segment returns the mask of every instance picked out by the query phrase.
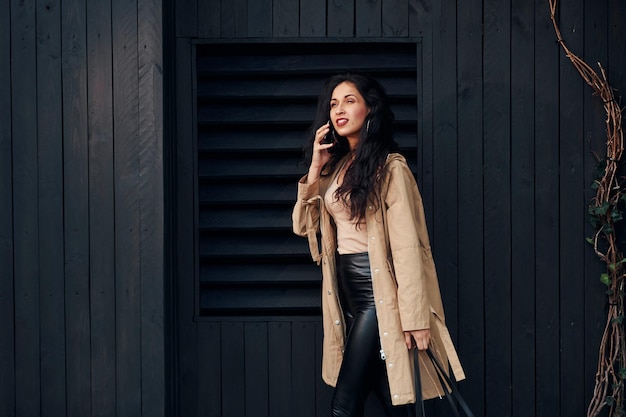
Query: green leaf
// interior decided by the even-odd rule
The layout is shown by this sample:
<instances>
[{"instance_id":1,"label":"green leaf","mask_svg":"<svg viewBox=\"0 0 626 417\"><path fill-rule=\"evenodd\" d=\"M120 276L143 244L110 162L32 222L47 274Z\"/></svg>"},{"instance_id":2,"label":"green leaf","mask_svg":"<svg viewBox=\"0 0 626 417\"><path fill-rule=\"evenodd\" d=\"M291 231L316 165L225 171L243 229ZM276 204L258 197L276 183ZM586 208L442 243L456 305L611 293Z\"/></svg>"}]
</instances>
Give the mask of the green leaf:
<instances>
[{"instance_id":1,"label":"green leaf","mask_svg":"<svg viewBox=\"0 0 626 417\"><path fill-rule=\"evenodd\" d=\"M601 282L607 286L610 286L612 282L608 274L606 273L602 273L600 279Z\"/></svg>"},{"instance_id":2,"label":"green leaf","mask_svg":"<svg viewBox=\"0 0 626 417\"><path fill-rule=\"evenodd\" d=\"M605 403L609 406L611 406L615 403L615 399L611 396L607 396L605 399Z\"/></svg>"},{"instance_id":3,"label":"green leaf","mask_svg":"<svg viewBox=\"0 0 626 417\"><path fill-rule=\"evenodd\" d=\"M621 379L624 380L626 379L626 369L624 368L620 368L619 373Z\"/></svg>"},{"instance_id":4,"label":"green leaf","mask_svg":"<svg viewBox=\"0 0 626 417\"><path fill-rule=\"evenodd\" d=\"M594 245L594 240L591 238L585 238L586 242L592 245Z\"/></svg>"},{"instance_id":5,"label":"green leaf","mask_svg":"<svg viewBox=\"0 0 626 417\"><path fill-rule=\"evenodd\" d=\"M615 223L623 219L622 214L622 212L616 209L611 212L611 220Z\"/></svg>"},{"instance_id":6,"label":"green leaf","mask_svg":"<svg viewBox=\"0 0 626 417\"><path fill-rule=\"evenodd\" d=\"M611 320L612 323L622 324L624 319L624 316L622 315L620 315Z\"/></svg>"}]
</instances>

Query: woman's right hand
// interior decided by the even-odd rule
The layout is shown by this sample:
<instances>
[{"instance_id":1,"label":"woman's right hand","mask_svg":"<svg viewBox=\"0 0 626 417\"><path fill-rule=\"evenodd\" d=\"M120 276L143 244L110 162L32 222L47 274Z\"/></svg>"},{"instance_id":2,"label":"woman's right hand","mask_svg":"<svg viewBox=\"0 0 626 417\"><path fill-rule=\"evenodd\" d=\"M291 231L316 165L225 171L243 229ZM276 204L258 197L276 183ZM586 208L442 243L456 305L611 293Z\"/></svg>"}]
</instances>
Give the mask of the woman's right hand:
<instances>
[{"instance_id":1,"label":"woman's right hand","mask_svg":"<svg viewBox=\"0 0 626 417\"><path fill-rule=\"evenodd\" d=\"M330 121L317 129L313 143L313 148L311 165L309 169L308 179L307 182L310 183L315 182L319 177L323 166L330 160L331 156L328 150L334 146L334 143L326 144L322 143L323 138L330 132Z\"/></svg>"}]
</instances>

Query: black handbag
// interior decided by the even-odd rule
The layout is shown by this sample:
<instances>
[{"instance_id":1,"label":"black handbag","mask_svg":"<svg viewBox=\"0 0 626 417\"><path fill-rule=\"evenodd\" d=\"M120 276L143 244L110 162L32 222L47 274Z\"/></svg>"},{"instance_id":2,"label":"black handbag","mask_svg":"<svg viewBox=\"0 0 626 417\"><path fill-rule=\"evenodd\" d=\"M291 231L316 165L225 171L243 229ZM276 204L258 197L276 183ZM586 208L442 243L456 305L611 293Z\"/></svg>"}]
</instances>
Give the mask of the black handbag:
<instances>
[{"instance_id":1,"label":"black handbag","mask_svg":"<svg viewBox=\"0 0 626 417\"><path fill-rule=\"evenodd\" d=\"M454 414L457 417L461 417L457 403L461 408L467 417L474 417L473 413L461 395L457 387L456 382L453 377L448 376L440 362L429 347L425 352L433 365L442 388ZM421 394L421 383L419 367L419 351L415 348L415 369L416 405L416 417L425 417L424 404Z\"/></svg>"}]
</instances>

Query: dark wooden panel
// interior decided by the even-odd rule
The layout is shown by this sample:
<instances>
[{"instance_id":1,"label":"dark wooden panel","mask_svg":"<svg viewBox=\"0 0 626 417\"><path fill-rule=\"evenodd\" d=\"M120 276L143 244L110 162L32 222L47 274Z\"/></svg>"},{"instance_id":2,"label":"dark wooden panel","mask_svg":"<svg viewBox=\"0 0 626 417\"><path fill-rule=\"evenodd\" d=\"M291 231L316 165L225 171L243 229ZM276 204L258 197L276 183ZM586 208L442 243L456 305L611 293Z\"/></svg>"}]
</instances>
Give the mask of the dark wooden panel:
<instances>
[{"instance_id":1,"label":"dark wooden panel","mask_svg":"<svg viewBox=\"0 0 626 417\"><path fill-rule=\"evenodd\" d=\"M536 395L535 406L535 416L559 415L557 389L559 385L558 370L559 357L558 352L559 285L558 281L559 269L553 253L559 246L559 212L556 203L559 187L558 175L559 165L558 123L559 63L558 44L554 43L555 34L549 22L549 11L543 12L544 4L538 1L536 5L535 64L535 72L542 75L535 82L535 187L535 237L536 311L536 346L542 347L536 350L535 367L536 371L535 388Z\"/></svg>"},{"instance_id":2,"label":"dark wooden panel","mask_svg":"<svg viewBox=\"0 0 626 417\"><path fill-rule=\"evenodd\" d=\"M483 252L484 242L483 197L484 191L483 174L483 160L482 53L482 0L457 2L458 12L457 46L458 50L457 69L458 134L458 232L459 248L458 282L459 294L458 318L450 317L449 321L458 320L458 350L468 381L460 384L463 393L476 415L485 415L484 387L485 383L485 323L484 310L476 307L484 305L484 261Z\"/></svg>"},{"instance_id":3,"label":"dark wooden panel","mask_svg":"<svg viewBox=\"0 0 626 417\"><path fill-rule=\"evenodd\" d=\"M297 37L299 33L299 20L300 16L299 9L299 1L283 0L274 0L273 15L273 36L277 38L284 37Z\"/></svg>"},{"instance_id":4,"label":"dark wooden panel","mask_svg":"<svg viewBox=\"0 0 626 417\"><path fill-rule=\"evenodd\" d=\"M68 416L85 416L91 414L90 311L89 261L89 212L88 163L88 110L87 95L86 4L79 0L62 2L63 88L64 163L65 263L66 330L67 358L71 358L67 365Z\"/></svg>"},{"instance_id":5,"label":"dark wooden panel","mask_svg":"<svg viewBox=\"0 0 626 417\"><path fill-rule=\"evenodd\" d=\"M222 38L239 38L246 37L247 33L247 21L248 17L247 12L247 4L246 0L222 0L220 7L220 32Z\"/></svg>"},{"instance_id":6,"label":"dark wooden panel","mask_svg":"<svg viewBox=\"0 0 626 417\"><path fill-rule=\"evenodd\" d=\"M535 403L535 385L528 381L535 381L535 279L534 268L528 268L534 263L535 231L534 194L535 189L534 166L534 109L530 104L534 102L534 72L528 70L534 63L534 41L533 30L535 22L533 4L524 1L514 0L511 6L512 21L511 34L511 219L512 256L511 263L511 324L512 388L512 414L526 415L530 411L528 405Z\"/></svg>"},{"instance_id":7,"label":"dark wooden panel","mask_svg":"<svg viewBox=\"0 0 626 417\"><path fill-rule=\"evenodd\" d=\"M354 36L354 28L355 24L354 19L354 0L334 0L328 3L327 30L327 37L350 37Z\"/></svg>"},{"instance_id":8,"label":"dark wooden panel","mask_svg":"<svg viewBox=\"0 0 626 417\"><path fill-rule=\"evenodd\" d=\"M315 360L315 350L313 346L317 342L315 332L315 322L293 322L291 343L292 357L291 381L292 389L292 411L291 415L296 415L304 417L315 417L316 413L315 392L315 367L320 366Z\"/></svg>"},{"instance_id":9,"label":"dark wooden panel","mask_svg":"<svg viewBox=\"0 0 626 417\"><path fill-rule=\"evenodd\" d=\"M200 13L203 9L204 5L208 2L214 3L215 2L219 3L221 0L178 0L174 2L175 4L175 17L176 37L182 37L193 38L197 36L201 33L206 35L206 27L201 32L198 26L199 22L207 22L203 19L206 15ZM219 25L217 29L217 34L219 34ZM211 20L209 21L213 23L215 21Z\"/></svg>"},{"instance_id":10,"label":"dark wooden panel","mask_svg":"<svg viewBox=\"0 0 626 417\"><path fill-rule=\"evenodd\" d=\"M194 182L196 183L194 143L194 113L192 85L192 49L189 39L178 39L176 45L176 165L176 177L174 207L176 215L176 226L174 238L176 242L177 278L175 282L178 296L176 305L178 338L177 343L181 347L179 356L178 401L178 415L207 415L208 411L216 410L211 416L219 416L220 411L219 404L209 403L203 408L205 400L211 400L205 392L214 392L219 396L219 381L206 390L200 391L203 381L198 379L198 361L205 357L205 351L198 352L198 346L210 346L218 344L218 338L205 345L196 337L196 323L190 319L196 314L196 267L195 263L196 247ZM200 375L214 376L210 372L200 372Z\"/></svg>"},{"instance_id":11,"label":"dark wooden panel","mask_svg":"<svg viewBox=\"0 0 626 417\"><path fill-rule=\"evenodd\" d=\"M420 63L417 67L417 74L423 81L417 85L421 98L418 102L422 105L418 109L421 121L418 125L418 134L417 157L419 168L417 172L417 180L423 200L425 210L426 222L429 228L431 239L435 238L432 232L433 222L433 162L432 158L434 137L433 124L434 88L433 78L435 70L433 60L433 37L434 33L433 20L433 0L426 0L418 3L410 2L410 10L415 10L414 25L419 27L424 37L417 49L417 56Z\"/></svg>"},{"instance_id":12,"label":"dark wooden panel","mask_svg":"<svg viewBox=\"0 0 626 417\"><path fill-rule=\"evenodd\" d=\"M247 37L271 37L273 28L272 22L273 14L273 4L272 0L247 0L247 15L251 17L247 19Z\"/></svg>"},{"instance_id":13,"label":"dark wooden panel","mask_svg":"<svg viewBox=\"0 0 626 417\"><path fill-rule=\"evenodd\" d=\"M433 8L433 18L438 25L450 29L434 34L433 41L439 45L432 58L435 70L433 77L433 87L441 99L433 105L433 127L436 138L433 148L433 186L435 192L433 202L434 214L433 221L428 225L432 237L433 254L437 268L439 282L447 317L456 319L458 306L458 239L458 232L457 177L453 169L457 160L457 142L454 138L457 134L457 111L455 103L456 93L456 21L455 6L450 2L443 2ZM456 339L457 320L449 320L448 326L454 339Z\"/></svg>"},{"instance_id":14,"label":"dark wooden panel","mask_svg":"<svg viewBox=\"0 0 626 417\"><path fill-rule=\"evenodd\" d=\"M222 361L221 326L219 322L207 323L200 322L197 325L198 339L193 341L196 346L191 352L197 350L201 352L196 359L198 363L193 363L193 374L189 369L180 368L184 372L181 376L183 380L192 379L199 382L195 385L189 385L189 389L194 395L185 394L181 391L180 400L190 399L198 404L181 404L181 410L198 410L193 415L212 417L222 417ZM230 350L230 345L225 347Z\"/></svg>"},{"instance_id":15,"label":"dark wooden panel","mask_svg":"<svg viewBox=\"0 0 626 417\"><path fill-rule=\"evenodd\" d=\"M197 17L195 12L193 18L197 19L198 33L198 37L205 38L219 38L221 33L221 0L194 0L198 2L197 7ZM176 4L178 8L179 3L177 0ZM192 35L186 37L196 37Z\"/></svg>"},{"instance_id":16,"label":"dark wooden panel","mask_svg":"<svg viewBox=\"0 0 626 417\"><path fill-rule=\"evenodd\" d=\"M486 415L507 415L511 413L512 400L510 383L511 379L511 356L510 349L511 327L511 308L510 304L511 286L511 215L510 160L507 156L511 151L510 136L510 78L511 74L510 61L510 4L506 2L492 2L484 6L484 53L483 58L484 90L484 176L486 180L484 194L484 218L485 296L484 301L485 317L486 383Z\"/></svg>"},{"instance_id":17,"label":"dark wooden panel","mask_svg":"<svg viewBox=\"0 0 626 417\"><path fill-rule=\"evenodd\" d=\"M141 415L141 319L140 315L141 297L141 260L140 255L141 237L141 226L139 193L140 159L138 115L139 102L138 81L138 12L136 3L119 0L114 0L112 4L113 56L113 110L114 122L115 240L116 284L116 360L117 382L116 389L117 413L121 415Z\"/></svg>"},{"instance_id":18,"label":"dark wooden panel","mask_svg":"<svg viewBox=\"0 0 626 417\"><path fill-rule=\"evenodd\" d=\"M11 23L10 2L3 2L0 6L0 269L3 273L4 279L0 279L0 416L15 417L15 401L16 397L15 380L15 326L14 305L13 218L12 162L11 125L12 116L11 99Z\"/></svg>"},{"instance_id":19,"label":"dark wooden panel","mask_svg":"<svg viewBox=\"0 0 626 417\"><path fill-rule=\"evenodd\" d=\"M321 371L322 355L323 331L321 320L315 321L315 369L316 411L316 417L325 417L329 415L332 396L335 390L326 384L322 379Z\"/></svg>"},{"instance_id":20,"label":"dark wooden panel","mask_svg":"<svg viewBox=\"0 0 626 417\"><path fill-rule=\"evenodd\" d=\"M409 15L408 11L409 3L404 0L382 0L382 35L385 37L403 37L408 36L409 28ZM452 51L456 51L453 47ZM451 16L454 16L454 12Z\"/></svg>"},{"instance_id":21,"label":"dark wooden panel","mask_svg":"<svg viewBox=\"0 0 626 417\"><path fill-rule=\"evenodd\" d=\"M63 150L61 48L61 1L49 1L37 3L37 30L38 36L37 57L38 143L39 191L38 195L39 225L39 244L42 249L39 253L40 302L41 372L42 385L41 416L53 416L66 415L66 381L64 261L63 243Z\"/></svg>"},{"instance_id":22,"label":"dark wooden panel","mask_svg":"<svg viewBox=\"0 0 626 417\"><path fill-rule=\"evenodd\" d=\"M423 37L430 40L432 28L430 24L429 24L431 16L430 9L429 9L431 0L420 1L416 0L408 0L409 10L408 9L409 28L409 37Z\"/></svg>"},{"instance_id":23,"label":"dark wooden panel","mask_svg":"<svg viewBox=\"0 0 626 417\"><path fill-rule=\"evenodd\" d=\"M139 78L138 92L139 104L139 198L141 202L140 222L141 290L141 343L141 408L143 416L163 417L166 413L166 386L165 351L166 347L165 324L165 266L163 260L165 249L164 173L163 118L163 87L162 0L138 0L138 36L139 54L138 58Z\"/></svg>"},{"instance_id":24,"label":"dark wooden panel","mask_svg":"<svg viewBox=\"0 0 626 417\"><path fill-rule=\"evenodd\" d=\"M269 356L268 345L268 324L264 322L244 323L245 359L245 416L250 417L269 417L269 402L268 398L269 388L269 369L270 365L268 361Z\"/></svg>"},{"instance_id":25,"label":"dark wooden panel","mask_svg":"<svg viewBox=\"0 0 626 417\"><path fill-rule=\"evenodd\" d=\"M559 327L559 351L560 366L553 377L551 388L546 385L542 390L549 391L555 402L557 396L561 399L558 410L548 406L544 415L558 413L562 415L575 415L587 407L584 379L578 377L580 370L570 364L584 364L584 344L579 342L584 340L584 306L585 296L584 251L587 244L583 238L585 225L587 201L580 191L590 186L584 179L584 160L581 156L589 150L584 138L584 109L581 104L584 100L584 88L589 88L565 55L561 53L561 66L559 78L560 92L559 91L560 111L559 142L560 147L559 162L560 168L559 179L560 263L560 278L559 293L554 295L560 300L559 305L560 322ZM577 53L582 53L584 49L584 32L576 29L584 26L585 22L583 16L584 0L564 2L560 8L560 27L566 33L568 46ZM554 383L558 383L561 391L555 392ZM553 348L555 356L557 351Z\"/></svg>"},{"instance_id":26,"label":"dark wooden panel","mask_svg":"<svg viewBox=\"0 0 626 417\"><path fill-rule=\"evenodd\" d=\"M584 252L584 293L584 341L580 342L584 348L584 372L581 376L584 380L584 403L587 407L594 393L596 372L598 363L600 343L607 318L606 301L607 303L606 286L600 282L600 274L606 272L606 266L595 254L592 247L587 245ZM597 155L606 156L606 116L601 101L594 93L590 86L583 85L584 131L585 151L581 155L583 159L585 178L582 190L586 201L583 207L587 208L596 192L590 188L594 180L598 162ZM617 2L607 1L603 2L585 1L584 34L584 58L595 70L599 69L596 63L601 63L608 70L614 59L620 59L610 54L608 37L609 30L607 26L614 12L624 17L624 8L621 13L611 7ZM591 237L594 231L590 224L585 224L584 237ZM626 84L614 84L611 75L609 74L611 85L619 90L626 88ZM567 33L567 42L574 35ZM625 3L620 2L622 8ZM624 72L622 67L620 73Z\"/></svg>"},{"instance_id":27,"label":"dark wooden panel","mask_svg":"<svg viewBox=\"0 0 626 417\"><path fill-rule=\"evenodd\" d=\"M240 417L246 415L245 410L245 363L244 330L242 322L228 322L221 325L221 365L224 370L222 373L221 387L222 395L222 417Z\"/></svg>"},{"instance_id":28,"label":"dark wooden panel","mask_svg":"<svg viewBox=\"0 0 626 417\"><path fill-rule=\"evenodd\" d=\"M269 362L273 365L269 367L269 415L273 417L289 417L293 415L292 410L292 384L285 381L291 381L292 369L291 327L291 323L287 322L269 322L268 327Z\"/></svg>"},{"instance_id":29,"label":"dark wooden panel","mask_svg":"<svg viewBox=\"0 0 626 417\"><path fill-rule=\"evenodd\" d=\"M382 0L356 0L355 3L356 37L379 37L382 33Z\"/></svg>"},{"instance_id":30,"label":"dark wooden panel","mask_svg":"<svg viewBox=\"0 0 626 417\"><path fill-rule=\"evenodd\" d=\"M89 197L90 243L91 341L91 358L93 407L92 416L110 416L115 404L115 279L114 229L113 137L113 104L111 26L111 3L103 1L95 3L87 11L88 90L89 132Z\"/></svg>"},{"instance_id":31,"label":"dark wooden panel","mask_svg":"<svg viewBox=\"0 0 626 417\"><path fill-rule=\"evenodd\" d=\"M324 37L326 33L326 1L322 0L300 0L300 6L299 35L302 37Z\"/></svg>"},{"instance_id":32,"label":"dark wooden panel","mask_svg":"<svg viewBox=\"0 0 626 417\"><path fill-rule=\"evenodd\" d=\"M39 255L38 193L37 110L36 33L35 4L12 1L10 6L11 20L12 117L11 122L11 134L18 139L12 142L13 191L14 263L15 368L16 416L39 416L41 403L40 356L40 296L38 259Z\"/></svg>"}]
</instances>

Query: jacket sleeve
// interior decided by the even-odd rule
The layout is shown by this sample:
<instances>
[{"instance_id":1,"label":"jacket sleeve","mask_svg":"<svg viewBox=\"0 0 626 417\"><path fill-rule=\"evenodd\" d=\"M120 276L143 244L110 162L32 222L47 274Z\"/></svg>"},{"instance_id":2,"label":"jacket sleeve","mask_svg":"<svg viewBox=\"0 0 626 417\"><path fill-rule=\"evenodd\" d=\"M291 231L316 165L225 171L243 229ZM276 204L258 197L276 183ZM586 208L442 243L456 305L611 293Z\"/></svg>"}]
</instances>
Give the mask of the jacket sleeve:
<instances>
[{"instance_id":1,"label":"jacket sleeve","mask_svg":"<svg viewBox=\"0 0 626 417\"><path fill-rule=\"evenodd\" d=\"M389 184L385 200L387 207L387 220L388 237L392 256L393 266L398 288L397 293L398 306L403 331L426 329L430 327L430 307L420 241L419 231L423 226L424 219L423 204L415 179L406 162L395 161L389 164L388 179Z\"/></svg>"},{"instance_id":2,"label":"jacket sleeve","mask_svg":"<svg viewBox=\"0 0 626 417\"><path fill-rule=\"evenodd\" d=\"M319 195L319 180L312 184L307 184L307 176L303 176L298 183L297 198L292 214L293 231L297 236L307 237L308 224L316 225L316 232L319 232L319 200L315 197Z\"/></svg>"},{"instance_id":3,"label":"jacket sleeve","mask_svg":"<svg viewBox=\"0 0 626 417\"><path fill-rule=\"evenodd\" d=\"M293 230L296 235L307 237L312 260L319 265L322 257L320 250L317 236L320 231L320 207L319 180L311 184L306 184L306 175L298 182L298 193L297 198L292 215Z\"/></svg>"}]
</instances>

